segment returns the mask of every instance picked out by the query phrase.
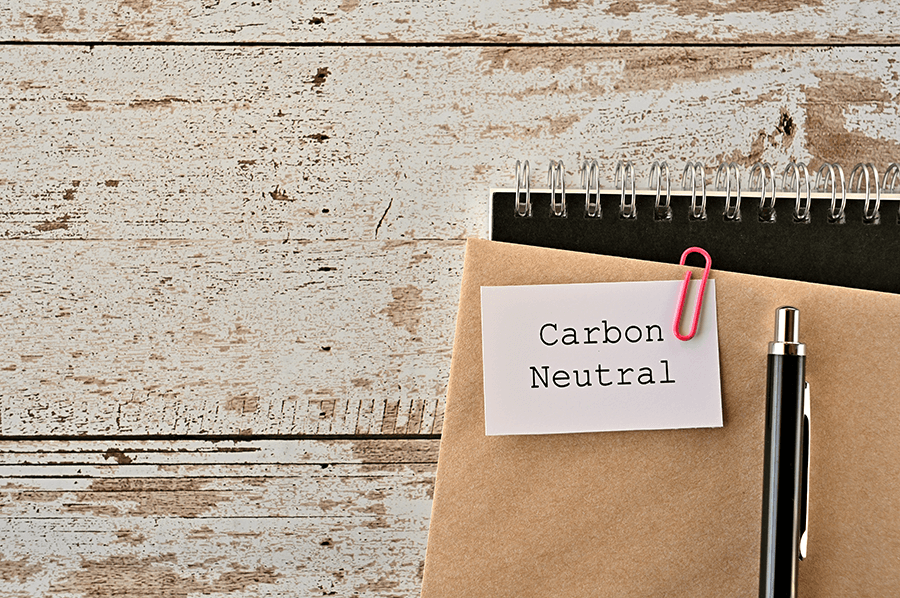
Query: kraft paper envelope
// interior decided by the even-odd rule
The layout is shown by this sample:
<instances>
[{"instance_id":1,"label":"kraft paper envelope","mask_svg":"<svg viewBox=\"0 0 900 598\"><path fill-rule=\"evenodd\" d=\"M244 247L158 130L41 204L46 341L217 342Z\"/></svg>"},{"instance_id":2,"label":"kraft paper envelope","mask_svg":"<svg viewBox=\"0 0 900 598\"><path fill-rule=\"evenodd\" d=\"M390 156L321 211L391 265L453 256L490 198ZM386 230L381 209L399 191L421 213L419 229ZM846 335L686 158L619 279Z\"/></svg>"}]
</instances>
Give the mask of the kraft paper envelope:
<instances>
[{"instance_id":1,"label":"kraft paper envelope","mask_svg":"<svg viewBox=\"0 0 900 598\"><path fill-rule=\"evenodd\" d=\"M800 565L800 598L900 596L900 296L715 271L724 428L489 437L484 432L480 306L480 286L681 279L685 267L477 240L468 241L424 575L422 598L633 597L746 597L758 595L767 343L773 338L775 308L791 304L801 311L801 340L807 344L807 379L811 387L811 445L809 555Z\"/></svg>"}]
</instances>

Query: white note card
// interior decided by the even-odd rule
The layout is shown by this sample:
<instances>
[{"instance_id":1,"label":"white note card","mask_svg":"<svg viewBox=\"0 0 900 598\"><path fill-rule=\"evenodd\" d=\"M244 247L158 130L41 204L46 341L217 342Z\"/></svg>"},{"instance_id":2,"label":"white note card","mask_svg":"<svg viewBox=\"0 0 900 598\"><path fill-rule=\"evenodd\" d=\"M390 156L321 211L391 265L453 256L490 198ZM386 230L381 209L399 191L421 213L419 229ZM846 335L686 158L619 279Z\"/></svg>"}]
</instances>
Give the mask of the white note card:
<instances>
[{"instance_id":1,"label":"white note card","mask_svg":"<svg viewBox=\"0 0 900 598\"><path fill-rule=\"evenodd\" d=\"M672 332L672 321L682 281L635 282L491 287L481 287L485 422L487 435L548 434L606 431L719 427L723 425L714 280L707 281L698 330L690 341L679 341ZM693 280L690 287L680 330L689 331L700 281Z\"/></svg>"}]
</instances>

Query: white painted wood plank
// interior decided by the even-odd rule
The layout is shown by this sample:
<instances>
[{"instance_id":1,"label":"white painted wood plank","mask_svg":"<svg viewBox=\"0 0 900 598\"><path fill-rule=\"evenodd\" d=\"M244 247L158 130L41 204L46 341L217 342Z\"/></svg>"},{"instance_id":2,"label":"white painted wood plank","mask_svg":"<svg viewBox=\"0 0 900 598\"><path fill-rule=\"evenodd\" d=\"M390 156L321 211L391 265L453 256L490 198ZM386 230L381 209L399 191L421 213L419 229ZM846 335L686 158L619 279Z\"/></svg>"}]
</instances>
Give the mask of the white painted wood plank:
<instances>
[{"instance_id":1,"label":"white painted wood plank","mask_svg":"<svg viewBox=\"0 0 900 598\"><path fill-rule=\"evenodd\" d=\"M202 596L273 596L284 597L357 596L394 598L419 595L427 535L427 521L414 525L384 520L370 529L350 522L287 518L234 518L225 520L151 519L144 520L95 521L13 520L4 534L4 550L0 564L10 581L0 578L0 591L5 596L58 597L73 598L127 596L146 598Z\"/></svg>"},{"instance_id":2,"label":"white painted wood plank","mask_svg":"<svg viewBox=\"0 0 900 598\"><path fill-rule=\"evenodd\" d=\"M619 158L633 159L643 182L654 159L666 159L678 166L694 158L713 168L724 158L746 166L762 158L782 168L789 160L838 160L850 169L858 161L898 159L900 52L897 48L547 48L539 47L421 48L383 47L257 48L135 47L3 47L0 56L0 123L4 139L0 162L0 236L21 238L364 239L450 239L485 233L487 189L510 184L515 158L533 160L535 185L542 184L548 158L564 159L572 185L577 181L575 165L585 156L599 159L607 185L612 183L612 167Z\"/></svg>"},{"instance_id":3,"label":"white painted wood plank","mask_svg":"<svg viewBox=\"0 0 900 598\"><path fill-rule=\"evenodd\" d=\"M6 241L0 245L0 430L6 436L59 435L406 434L438 433L448 373L464 243L457 241L365 242L147 241Z\"/></svg>"},{"instance_id":4,"label":"white painted wood plank","mask_svg":"<svg viewBox=\"0 0 900 598\"><path fill-rule=\"evenodd\" d=\"M64 480L33 479L20 476L7 477L4 482L15 490L0 490L8 504L2 509L5 517L67 520L92 517L99 511L115 517L265 518L272 517L311 518L327 517L337 503L342 517L359 517L363 524L376 526L382 517L395 518L408 515L405 504L386 510L382 497L372 490L406 475L404 484L415 485L416 476L423 475L422 467L334 465L323 471L319 466L293 467L272 477L258 475L209 478L193 474L172 479L116 477L92 478L90 469L77 475L72 468L59 468L58 475L67 476ZM301 484L308 493L305 497L298 497L296 487ZM245 475L258 473L247 469Z\"/></svg>"},{"instance_id":5,"label":"white painted wood plank","mask_svg":"<svg viewBox=\"0 0 900 598\"><path fill-rule=\"evenodd\" d=\"M7 596L186 596L200 594L218 596L417 596L425 551L438 440L405 441L262 441L214 443L197 441L0 443L0 526L4 539L0 554L0 594ZM80 477L69 478L69 461L88 463ZM173 460L191 471L171 477ZM154 473L132 478L136 465ZM259 475L263 466L282 475ZM74 488L75 481L84 482L85 489Z\"/></svg>"},{"instance_id":6,"label":"white painted wood plank","mask_svg":"<svg viewBox=\"0 0 900 598\"><path fill-rule=\"evenodd\" d=\"M79 3L72 0L19 0L0 10L0 36L6 40L235 42L240 41L302 42L392 42L484 43L633 42L676 43L686 42L865 43L897 42L897 32L892 26L900 17L897 5L886 0L855 2L832 0L804 0L729 2L655 0L638 2L623 0L535 0L513 3L455 0L448 2L325 0L314 3L292 1L258 2L249 0L219 1L129 0L113 3Z\"/></svg>"}]
</instances>

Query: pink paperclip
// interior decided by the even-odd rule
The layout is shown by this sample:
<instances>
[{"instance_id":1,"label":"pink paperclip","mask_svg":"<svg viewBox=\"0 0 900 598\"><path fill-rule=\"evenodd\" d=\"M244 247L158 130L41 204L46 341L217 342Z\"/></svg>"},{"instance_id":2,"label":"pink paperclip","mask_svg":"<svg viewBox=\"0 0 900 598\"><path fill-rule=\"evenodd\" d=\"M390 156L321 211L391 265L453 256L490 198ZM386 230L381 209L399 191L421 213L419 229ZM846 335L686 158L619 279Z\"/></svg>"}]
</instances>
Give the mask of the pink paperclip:
<instances>
[{"instance_id":1,"label":"pink paperclip","mask_svg":"<svg viewBox=\"0 0 900 598\"><path fill-rule=\"evenodd\" d=\"M691 275L690 270L685 274L679 297L673 322L673 333L678 340L685 341L692 339L696 333L698 326L700 313L705 287L708 279L711 266L711 258L708 252L701 248L697 247L692 247L685 250L680 260L679 265L684 265L688 255L694 252L701 254L705 259L706 264L703 276L701 281L695 309L693 315L690 332L686 335L680 335L679 328Z\"/></svg>"}]
</instances>

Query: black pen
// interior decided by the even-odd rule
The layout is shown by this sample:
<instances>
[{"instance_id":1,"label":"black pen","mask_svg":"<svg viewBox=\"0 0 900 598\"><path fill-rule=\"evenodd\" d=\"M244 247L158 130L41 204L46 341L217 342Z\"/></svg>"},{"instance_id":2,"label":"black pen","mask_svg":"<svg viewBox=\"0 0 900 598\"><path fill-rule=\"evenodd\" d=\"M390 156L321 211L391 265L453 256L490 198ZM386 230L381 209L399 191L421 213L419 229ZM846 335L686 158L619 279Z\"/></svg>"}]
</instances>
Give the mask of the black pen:
<instances>
[{"instance_id":1,"label":"black pen","mask_svg":"<svg viewBox=\"0 0 900 598\"><path fill-rule=\"evenodd\" d=\"M768 356L763 497L760 572L760 598L797 598L798 561L806 557L808 510L809 439L809 387L805 380L805 345L799 342L799 311L792 307L779 307L776 312L775 340L769 344Z\"/></svg>"}]
</instances>

